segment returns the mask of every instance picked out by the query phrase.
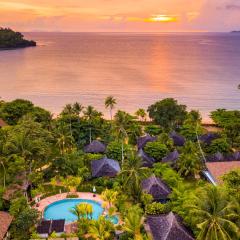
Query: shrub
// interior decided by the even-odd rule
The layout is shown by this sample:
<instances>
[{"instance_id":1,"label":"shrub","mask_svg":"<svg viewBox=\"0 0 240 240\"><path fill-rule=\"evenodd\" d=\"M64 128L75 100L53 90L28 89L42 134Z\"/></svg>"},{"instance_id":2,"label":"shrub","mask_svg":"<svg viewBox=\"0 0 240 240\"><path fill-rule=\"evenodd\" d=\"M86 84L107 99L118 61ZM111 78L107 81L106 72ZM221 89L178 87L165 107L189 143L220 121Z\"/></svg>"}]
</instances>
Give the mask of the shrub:
<instances>
[{"instance_id":1,"label":"shrub","mask_svg":"<svg viewBox=\"0 0 240 240\"><path fill-rule=\"evenodd\" d=\"M144 148L145 152L150 156L159 161L161 161L162 158L166 156L169 151L166 145L160 142L156 141L157 142L148 142Z\"/></svg>"},{"instance_id":2,"label":"shrub","mask_svg":"<svg viewBox=\"0 0 240 240\"><path fill-rule=\"evenodd\" d=\"M66 198L78 198L78 194L72 193L68 193L70 194L67 194Z\"/></svg>"},{"instance_id":3,"label":"shrub","mask_svg":"<svg viewBox=\"0 0 240 240\"><path fill-rule=\"evenodd\" d=\"M122 143L117 141L116 141L109 143L107 147L106 153L107 157L120 161L122 160ZM125 144L124 143L123 148L124 156L126 156L130 153L130 149L129 145Z\"/></svg>"},{"instance_id":4,"label":"shrub","mask_svg":"<svg viewBox=\"0 0 240 240\"><path fill-rule=\"evenodd\" d=\"M156 202L146 205L145 210L146 214L153 215L157 215L166 213L170 212L171 208L170 210L170 205L169 203L163 204Z\"/></svg>"}]
</instances>

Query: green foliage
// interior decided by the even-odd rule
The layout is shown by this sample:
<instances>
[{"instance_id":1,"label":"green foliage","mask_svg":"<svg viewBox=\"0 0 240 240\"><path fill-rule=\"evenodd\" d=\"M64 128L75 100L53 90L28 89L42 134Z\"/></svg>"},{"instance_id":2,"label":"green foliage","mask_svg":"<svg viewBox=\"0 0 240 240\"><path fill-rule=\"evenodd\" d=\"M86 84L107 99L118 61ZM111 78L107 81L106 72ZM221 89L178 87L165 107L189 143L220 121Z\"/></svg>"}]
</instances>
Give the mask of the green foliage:
<instances>
[{"instance_id":1,"label":"green foliage","mask_svg":"<svg viewBox=\"0 0 240 240\"><path fill-rule=\"evenodd\" d=\"M120 161L122 160L122 143L118 141L113 141L115 142L110 142L107 147L106 154L108 158L114 159ZM129 145L125 144L123 144L123 152L124 156L127 156L129 154L130 150L130 149Z\"/></svg>"},{"instance_id":2,"label":"green foliage","mask_svg":"<svg viewBox=\"0 0 240 240\"><path fill-rule=\"evenodd\" d=\"M160 101L159 101L152 105L148 107L149 117L153 119L155 121L154 122L167 129L175 129L177 126L182 124L185 119L187 114L186 107L185 105L179 105L177 101L171 98L167 98Z\"/></svg>"},{"instance_id":3,"label":"green foliage","mask_svg":"<svg viewBox=\"0 0 240 240\"><path fill-rule=\"evenodd\" d=\"M203 162L202 164L200 153L198 147L195 143L191 142L186 142L184 147L182 149L182 153L181 153L177 162L177 166L179 174L185 177L188 177L195 178L196 174L198 174L203 167Z\"/></svg>"},{"instance_id":4,"label":"green foliage","mask_svg":"<svg viewBox=\"0 0 240 240\"><path fill-rule=\"evenodd\" d=\"M177 172L171 168L168 164L156 163L154 166L153 171L156 176L159 177L165 181L171 188L175 188L180 185L183 181L183 180Z\"/></svg>"},{"instance_id":5,"label":"green foliage","mask_svg":"<svg viewBox=\"0 0 240 240\"><path fill-rule=\"evenodd\" d=\"M148 142L144 148L144 150L148 155L152 157L158 161L161 161L163 157L165 157L169 152L169 151L166 145L160 142L156 141L157 142Z\"/></svg>"},{"instance_id":6,"label":"green foliage","mask_svg":"<svg viewBox=\"0 0 240 240\"><path fill-rule=\"evenodd\" d=\"M215 154L215 153L219 152L223 154L226 154L231 152L231 147L229 143L228 143L226 138L217 138L219 139L214 139L211 143L209 147L208 145L205 149L206 152L211 154Z\"/></svg>"},{"instance_id":7,"label":"green foliage","mask_svg":"<svg viewBox=\"0 0 240 240\"><path fill-rule=\"evenodd\" d=\"M31 230L35 225L37 222L39 215L38 211L34 209L27 207L20 212L14 220L10 231L11 233L11 237L13 237L13 239L25 240L29 239L31 231Z\"/></svg>"},{"instance_id":8,"label":"green foliage","mask_svg":"<svg viewBox=\"0 0 240 240\"><path fill-rule=\"evenodd\" d=\"M170 204L166 203L168 204L163 204L156 202L149 204L145 207L145 210L146 214L151 215L155 215L164 214L170 212L171 208L170 210Z\"/></svg>"},{"instance_id":9,"label":"green foliage","mask_svg":"<svg viewBox=\"0 0 240 240\"><path fill-rule=\"evenodd\" d=\"M146 133L152 136L156 136L163 132L162 128L161 128L157 125L150 124L150 125L145 126L145 130L144 128L145 133Z\"/></svg>"},{"instance_id":10,"label":"green foliage","mask_svg":"<svg viewBox=\"0 0 240 240\"><path fill-rule=\"evenodd\" d=\"M27 204L27 200L26 198L22 196L22 197L14 199L11 202L9 211L12 216L17 217L25 208L26 210Z\"/></svg>"},{"instance_id":11,"label":"green foliage","mask_svg":"<svg viewBox=\"0 0 240 240\"><path fill-rule=\"evenodd\" d=\"M240 128L240 111L228 111L224 109L218 109L215 111L211 112L211 117L215 123L219 126L223 128L223 132L225 133L229 140L231 144L231 146L239 148Z\"/></svg>"},{"instance_id":12,"label":"green foliage","mask_svg":"<svg viewBox=\"0 0 240 240\"><path fill-rule=\"evenodd\" d=\"M100 216L98 220L92 220L89 227L89 233L93 238L94 239L99 240L97 239L105 240L109 240L113 239L114 231L114 225L109 221L104 218L106 217Z\"/></svg>"},{"instance_id":13,"label":"green foliage","mask_svg":"<svg viewBox=\"0 0 240 240\"><path fill-rule=\"evenodd\" d=\"M8 28L0 28L0 49L3 48L3 49L16 48L20 48L32 46L36 46L36 42L32 41L25 40L23 35L22 34L18 32L14 32L14 31Z\"/></svg>"},{"instance_id":14,"label":"green foliage","mask_svg":"<svg viewBox=\"0 0 240 240\"><path fill-rule=\"evenodd\" d=\"M197 228L197 239L202 240L208 239L215 240L213 239L229 240L238 239L239 230L239 226L236 225L236 220L239 220L239 216L236 212L236 208L233 202L229 200L229 197L222 188L213 186L208 186L196 192L195 198L185 206L189 209L188 221L195 225Z\"/></svg>"},{"instance_id":15,"label":"green foliage","mask_svg":"<svg viewBox=\"0 0 240 240\"><path fill-rule=\"evenodd\" d=\"M237 200L238 201L240 202L240 169L235 169L237 170L233 170L226 174L222 177L224 184L226 187L227 192L229 192L229 196L235 197Z\"/></svg>"},{"instance_id":16,"label":"green foliage","mask_svg":"<svg viewBox=\"0 0 240 240\"><path fill-rule=\"evenodd\" d=\"M147 114L145 110L146 109L140 108L135 112L135 115L140 119L138 120L145 121L146 121Z\"/></svg>"}]
</instances>

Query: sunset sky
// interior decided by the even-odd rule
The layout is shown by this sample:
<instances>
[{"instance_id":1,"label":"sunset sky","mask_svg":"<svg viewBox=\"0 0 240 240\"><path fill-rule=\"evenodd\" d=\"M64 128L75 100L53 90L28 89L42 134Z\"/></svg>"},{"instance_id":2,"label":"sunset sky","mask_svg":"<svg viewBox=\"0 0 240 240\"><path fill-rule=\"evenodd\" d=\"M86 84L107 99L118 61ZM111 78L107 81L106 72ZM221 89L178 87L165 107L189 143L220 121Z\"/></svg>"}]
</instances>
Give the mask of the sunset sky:
<instances>
[{"instance_id":1,"label":"sunset sky","mask_svg":"<svg viewBox=\"0 0 240 240\"><path fill-rule=\"evenodd\" d=\"M0 0L0 26L13 28L22 31L85 31L136 32L185 31L223 31L240 30L240 0Z\"/></svg>"}]
</instances>

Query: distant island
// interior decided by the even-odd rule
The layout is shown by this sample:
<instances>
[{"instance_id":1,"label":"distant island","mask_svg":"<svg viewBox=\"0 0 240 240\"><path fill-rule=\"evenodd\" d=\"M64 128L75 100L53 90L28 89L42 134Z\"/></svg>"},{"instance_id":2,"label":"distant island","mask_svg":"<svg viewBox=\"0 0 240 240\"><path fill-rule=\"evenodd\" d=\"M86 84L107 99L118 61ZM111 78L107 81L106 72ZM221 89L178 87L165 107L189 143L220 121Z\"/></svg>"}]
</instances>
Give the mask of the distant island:
<instances>
[{"instance_id":1,"label":"distant island","mask_svg":"<svg viewBox=\"0 0 240 240\"><path fill-rule=\"evenodd\" d=\"M24 38L23 34L19 33L21 32L16 32L8 28L0 28L0 50L7 49L13 49L20 48L31 47L36 46L36 42L31 40L30 41L25 39Z\"/></svg>"},{"instance_id":2,"label":"distant island","mask_svg":"<svg viewBox=\"0 0 240 240\"><path fill-rule=\"evenodd\" d=\"M235 29L235 31L231 31L231 33L236 33L240 34L240 30L236 31Z\"/></svg>"}]
</instances>

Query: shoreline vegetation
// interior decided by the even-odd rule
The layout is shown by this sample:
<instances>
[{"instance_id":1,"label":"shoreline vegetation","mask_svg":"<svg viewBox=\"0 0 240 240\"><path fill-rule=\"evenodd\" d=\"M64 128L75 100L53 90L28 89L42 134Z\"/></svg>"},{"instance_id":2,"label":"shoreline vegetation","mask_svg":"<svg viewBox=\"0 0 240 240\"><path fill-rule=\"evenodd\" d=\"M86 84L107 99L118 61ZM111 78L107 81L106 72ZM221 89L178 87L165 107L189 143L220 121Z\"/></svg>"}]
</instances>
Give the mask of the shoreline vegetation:
<instances>
[{"instance_id":1,"label":"shoreline vegetation","mask_svg":"<svg viewBox=\"0 0 240 240\"><path fill-rule=\"evenodd\" d=\"M32 40L28 40L24 39L24 35L19 32L16 32L12 30L9 28L1 28L0 26L0 50L12 50L16 49L29 47L33 47L37 46L36 42Z\"/></svg>"}]
</instances>

